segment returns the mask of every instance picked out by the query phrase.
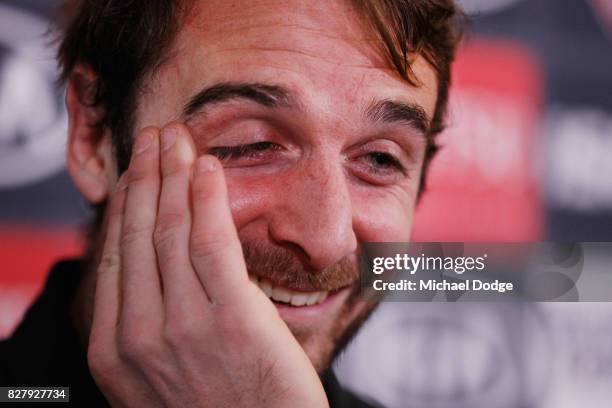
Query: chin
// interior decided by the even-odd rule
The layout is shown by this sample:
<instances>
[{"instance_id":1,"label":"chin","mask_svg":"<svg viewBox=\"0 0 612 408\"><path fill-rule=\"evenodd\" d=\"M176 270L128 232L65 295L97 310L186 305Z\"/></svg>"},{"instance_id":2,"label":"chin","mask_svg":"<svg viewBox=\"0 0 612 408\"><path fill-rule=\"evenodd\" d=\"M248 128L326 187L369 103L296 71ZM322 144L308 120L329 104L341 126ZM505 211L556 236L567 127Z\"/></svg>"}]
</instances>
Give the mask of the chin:
<instances>
[{"instance_id":1,"label":"chin","mask_svg":"<svg viewBox=\"0 0 612 408\"><path fill-rule=\"evenodd\" d=\"M285 320L289 328L306 353L319 375L323 375L331 366L336 357L341 353L355 336L376 307L377 303L362 301L357 290L356 291L348 296L338 312L327 316L317 324L299 324Z\"/></svg>"}]
</instances>

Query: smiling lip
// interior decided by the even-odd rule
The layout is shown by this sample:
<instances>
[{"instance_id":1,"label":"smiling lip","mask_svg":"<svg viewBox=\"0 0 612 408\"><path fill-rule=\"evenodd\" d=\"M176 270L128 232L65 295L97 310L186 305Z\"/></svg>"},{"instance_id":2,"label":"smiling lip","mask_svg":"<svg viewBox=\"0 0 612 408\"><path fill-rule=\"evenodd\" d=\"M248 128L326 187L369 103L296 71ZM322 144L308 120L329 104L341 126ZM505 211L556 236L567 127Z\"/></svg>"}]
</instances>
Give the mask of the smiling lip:
<instances>
[{"instance_id":1,"label":"smiling lip","mask_svg":"<svg viewBox=\"0 0 612 408\"><path fill-rule=\"evenodd\" d=\"M328 291L300 291L288 288L275 284L271 281L265 278L258 277L254 275L250 275L249 277L253 283L255 283L271 300L296 307L311 306L315 304L319 304L325 301L330 292Z\"/></svg>"},{"instance_id":2,"label":"smiling lip","mask_svg":"<svg viewBox=\"0 0 612 408\"><path fill-rule=\"evenodd\" d=\"M315 291L307 292L294 290L279 286L264 278L249 274L249 278L270 298L276 307L281 317L287 322L297 322L308 320L315 319L329 313L339 303L343 302L349 292L351 286L347 286L336 290L328 291Z\"/></svg>"}]
</instances>

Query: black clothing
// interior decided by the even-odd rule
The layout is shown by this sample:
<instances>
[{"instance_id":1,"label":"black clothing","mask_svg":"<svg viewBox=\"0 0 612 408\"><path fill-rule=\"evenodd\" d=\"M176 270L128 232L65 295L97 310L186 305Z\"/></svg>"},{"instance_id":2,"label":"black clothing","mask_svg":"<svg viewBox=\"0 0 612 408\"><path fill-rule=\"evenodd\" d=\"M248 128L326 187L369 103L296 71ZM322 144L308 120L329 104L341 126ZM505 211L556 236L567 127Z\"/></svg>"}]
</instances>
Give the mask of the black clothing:
<instances>
[{"instance_id":1,"label":"black clothing","mask_svg":"<svg viewBox=\"0 0 612 408\"><path fill-rule=\"evenodd\" d=\"M57 263L50 273L42 293L27 312L23 320L10 338L0 342L0 386L57 386L70 387L70 406L94 408L99 407L109 407L107 402L95 383L89 371L86 360L86 353L78 339L70 318L69 309L82 276L83 262L78 260L68 260ZM325 379L324 384L331 408L364 408L373 407L341 387L331 370ZM46 403L31 403L33 407L43 407ZM16 403L16 407L27 407L28 403ZM68 404L55 403L48 406L67 406Z\"/></svg>"}]
</instances>

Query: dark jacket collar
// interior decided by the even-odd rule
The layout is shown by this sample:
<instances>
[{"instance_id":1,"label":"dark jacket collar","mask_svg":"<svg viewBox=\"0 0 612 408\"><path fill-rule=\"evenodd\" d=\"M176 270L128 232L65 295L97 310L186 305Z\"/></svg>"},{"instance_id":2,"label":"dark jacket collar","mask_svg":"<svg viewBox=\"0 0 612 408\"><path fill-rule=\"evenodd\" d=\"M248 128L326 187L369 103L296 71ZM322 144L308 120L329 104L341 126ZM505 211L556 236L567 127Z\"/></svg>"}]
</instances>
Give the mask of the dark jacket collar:
<instances>
[{"instance_id":1,"label":"dark jacket collar","mask_svg":"<svg viewBox=\"0 0 612 408\"><path fill-rule=\"evenodd\" d=\"M78 339L70 318L70 308L83 273L83 263L79 260L66 260L53 265L42 292L26 313L22 321L9 339L0 343L0 381L1 385L30 386L70 386L70 402L76 406L107 406L106 402L90 375L86 360L86 353Z\"/></svg>"}]
</instances>

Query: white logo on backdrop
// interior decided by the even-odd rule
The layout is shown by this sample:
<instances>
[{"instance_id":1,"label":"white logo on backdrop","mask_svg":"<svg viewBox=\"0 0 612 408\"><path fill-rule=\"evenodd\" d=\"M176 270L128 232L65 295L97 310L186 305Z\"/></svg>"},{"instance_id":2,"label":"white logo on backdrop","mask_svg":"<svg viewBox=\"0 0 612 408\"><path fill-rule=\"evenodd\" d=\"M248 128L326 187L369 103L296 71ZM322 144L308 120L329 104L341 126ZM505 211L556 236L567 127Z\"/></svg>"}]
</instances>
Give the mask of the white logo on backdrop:
<instances>
[{"instance_id":1,"label":"white logo on backdrop","mask_svg":"<svg viewBox=\"0 0 612 408\"><path fill-rule=\"evenodd\" d=\"M0 60L0 189L19 186L40 180L54 174L63 168L65 161L65 144L67 124L67 117L64 105L55 87L56 69L54 54L54 47L50 46L50 38L45 35L49 27L48 22L26 11L0 4L0 48L7 50Z\"/></svg>"},{"instance_id":2,"label":"white logo on backdrop","mask_svg":"<svg viewBox=\"0 0 612 408\"><path fill-rule=\"evenodd\" d=\"M610 160L612 152L612 117L609 113L593 108L573 109L556 107L552 109L548 119L547 160L547 195L552 205L559 208L565 208L580 211L612 211L612 161Z\"/></svg>"},{"instance_id":3,"label":"white logo on backdrop","mask_svg":"<svg viewBox=\"0 0 612 408\"><path fill-rule=\"evenodd\" d=\"M427 303L384 302L335 365L335 371L343 384L379 401L383 406L394 408L489 408L514 408L520 406L535 407L548 389L548 373L551 367L551 342L545 326L536 310L519 304Z\"/></svg>"}]
</instances>

